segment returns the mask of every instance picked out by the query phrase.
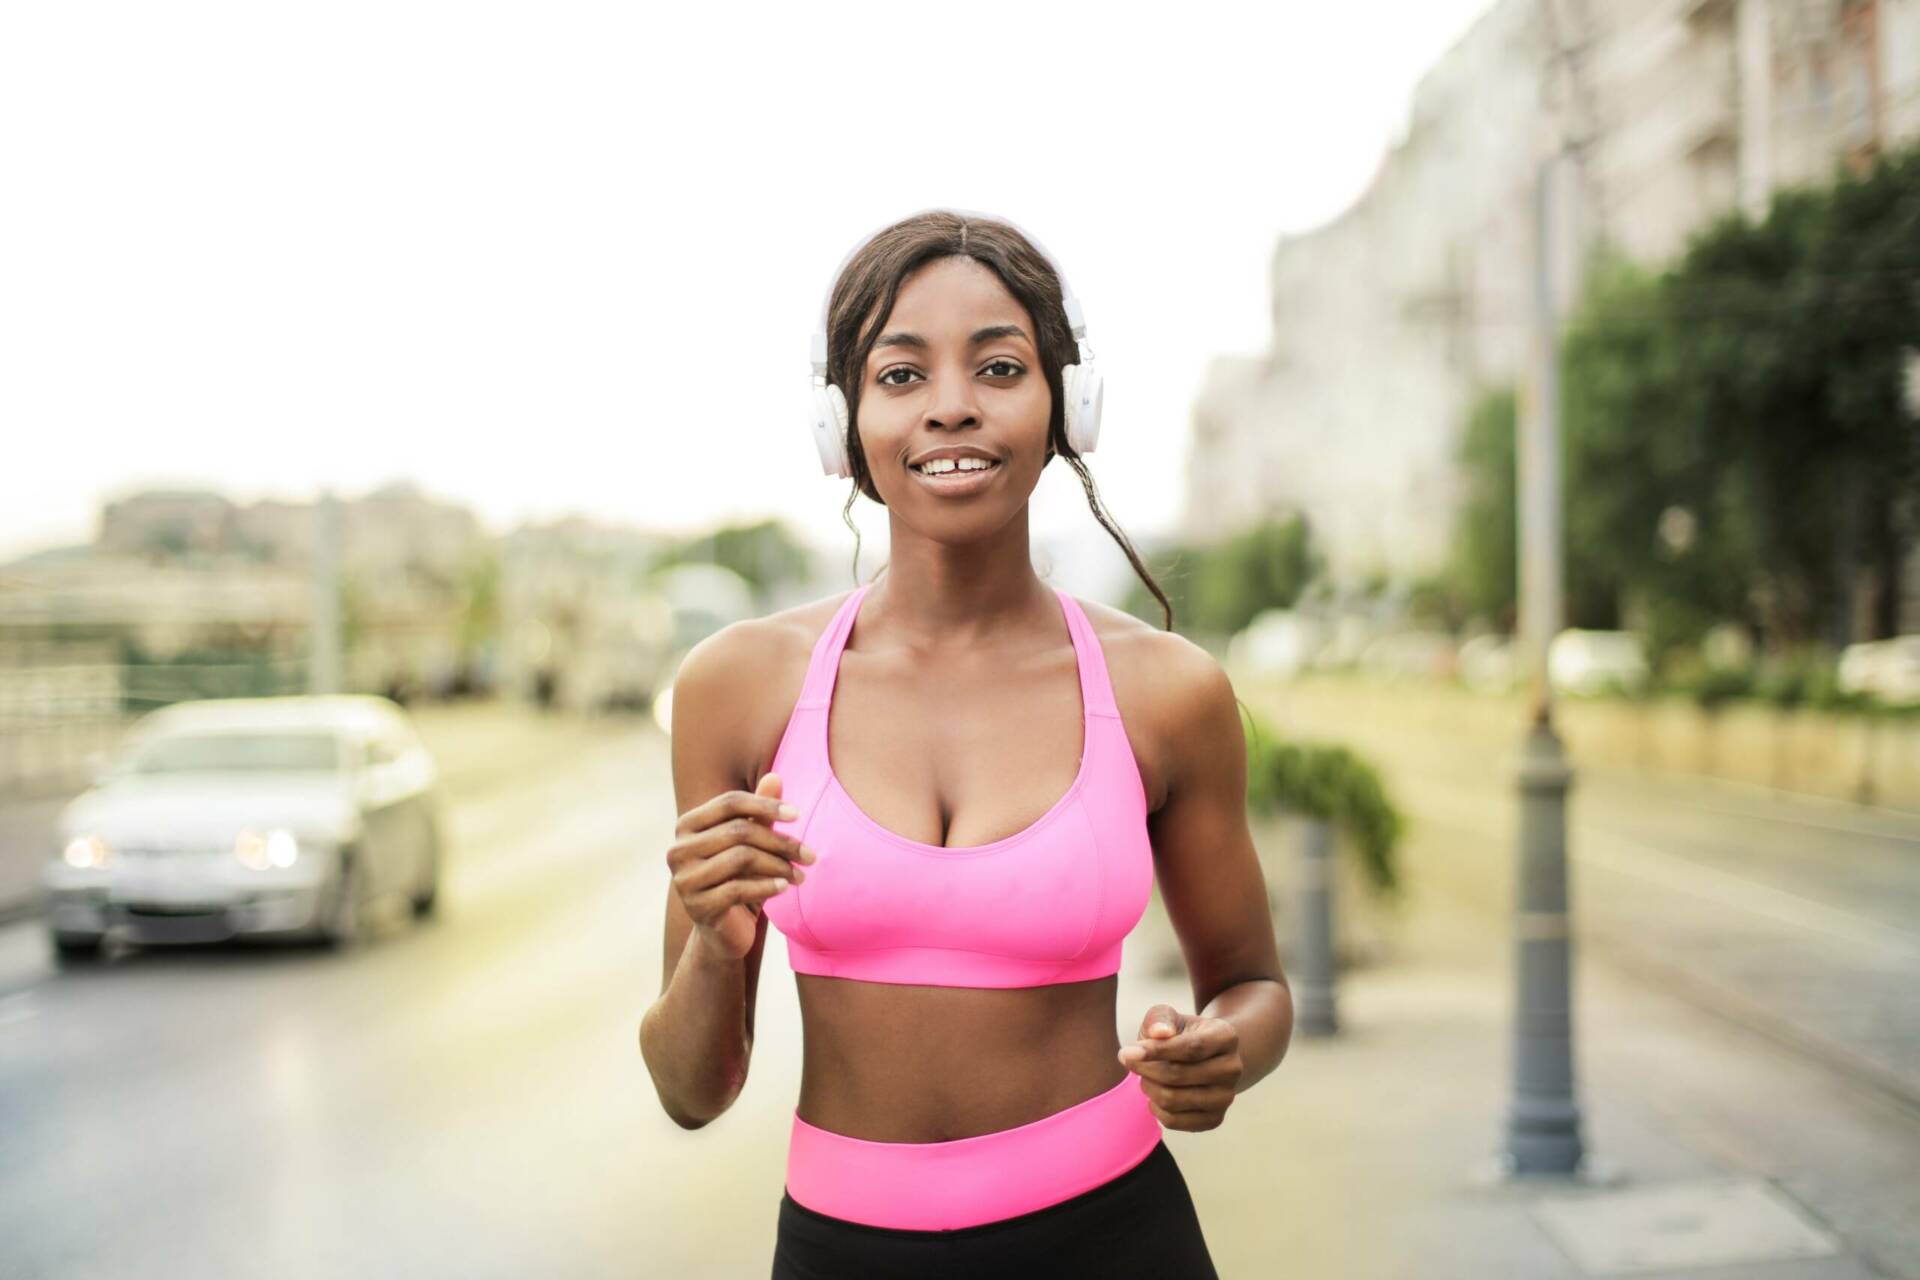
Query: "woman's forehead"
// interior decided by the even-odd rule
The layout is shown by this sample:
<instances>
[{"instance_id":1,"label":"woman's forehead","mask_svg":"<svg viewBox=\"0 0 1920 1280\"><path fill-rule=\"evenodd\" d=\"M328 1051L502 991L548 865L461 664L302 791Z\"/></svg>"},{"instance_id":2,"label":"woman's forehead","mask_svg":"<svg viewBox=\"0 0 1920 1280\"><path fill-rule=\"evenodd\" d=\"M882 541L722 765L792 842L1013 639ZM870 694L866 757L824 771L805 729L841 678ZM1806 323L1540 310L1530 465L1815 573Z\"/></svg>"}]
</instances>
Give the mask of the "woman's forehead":
<instances>
[{"instance_id":1,"label":"woman's forehead","mask_svg":"<svg viewBox=\"0 0 1920 1280\"><path fill-rule=\"evenodd\" d=\"M994 270L973 258L957 256L938 259L919 267L903 281L884 327L888 330L909 330L929 339L959 335L962 339L984 325L1013 324L1031 335L1031 318Z\"/></svg>"}]
</instances>

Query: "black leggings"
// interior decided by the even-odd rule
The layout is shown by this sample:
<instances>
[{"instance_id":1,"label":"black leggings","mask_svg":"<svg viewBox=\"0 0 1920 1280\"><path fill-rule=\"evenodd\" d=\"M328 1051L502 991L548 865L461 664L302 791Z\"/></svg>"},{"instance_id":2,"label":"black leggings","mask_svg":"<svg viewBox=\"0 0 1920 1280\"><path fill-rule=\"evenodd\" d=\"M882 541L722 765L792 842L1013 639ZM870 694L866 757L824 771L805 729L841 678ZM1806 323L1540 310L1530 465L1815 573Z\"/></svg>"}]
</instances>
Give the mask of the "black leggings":
<instances>
[{"instance_id":1,"label":"black leggings","mask_svg":"<svg viewBox=\"0 0 1920 1280\"><path fill-rule=\"evenodd\" d=\"M960 1229L929 1231L870 1226L818 1213L782 1194L771 1280L944 1280L994 1275L1123 1280L1217 1280L1188 1187L1164 1140L1136 1167L1076 1197L1026 1214Z\"/></svg>"}]
</instances>

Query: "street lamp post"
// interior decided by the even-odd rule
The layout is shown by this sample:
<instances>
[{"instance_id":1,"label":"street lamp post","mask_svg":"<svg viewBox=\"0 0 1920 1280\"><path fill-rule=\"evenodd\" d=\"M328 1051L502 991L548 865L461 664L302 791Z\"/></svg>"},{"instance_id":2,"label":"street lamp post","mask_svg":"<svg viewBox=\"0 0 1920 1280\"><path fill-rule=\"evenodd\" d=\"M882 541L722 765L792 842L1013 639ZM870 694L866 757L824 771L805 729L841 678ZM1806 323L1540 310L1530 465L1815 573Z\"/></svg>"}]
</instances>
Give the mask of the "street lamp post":
<instances>
[{"instance_id":1,"label":"street lamp post","mask_svg":"<svg viewBox=\"0 0 1920 1280\"><path fill-rule=\"evenodd\" d=\"M338 501L330 490L322 489L313 507L313 538L309 563L311 600L307 691L311 694L332 694L342 691L341 608L339 578L340 511Z\"/></svg>"},{"instance_id":2,"label":"street lamp post","mask_svg":"<svg viewBox=\"0 0 1920 1280\"><path fill-rule=\"evenodd\" d=\"M1591 1160L1583 1147L1573 1056L1572 939L1567 852L1566 802L1573 775L1554 725L1548 646L1562 625L1561 462L1559 415L1559 331L1554 294L1557 194L1564 172L1565 147L1555 149L1539 166L1535 190L1534 315L1534 377L1522 399L1517 445L1521 639L1529 693L1529 718L1515 776L1520 799L1519 858L1514 917L1514 975L1512 1082L1502 1146L1494 1159L1499 1177L1550 1175L1593 1183L1616 1181L1616 1172Z\"/></svg>"}]
</instances>

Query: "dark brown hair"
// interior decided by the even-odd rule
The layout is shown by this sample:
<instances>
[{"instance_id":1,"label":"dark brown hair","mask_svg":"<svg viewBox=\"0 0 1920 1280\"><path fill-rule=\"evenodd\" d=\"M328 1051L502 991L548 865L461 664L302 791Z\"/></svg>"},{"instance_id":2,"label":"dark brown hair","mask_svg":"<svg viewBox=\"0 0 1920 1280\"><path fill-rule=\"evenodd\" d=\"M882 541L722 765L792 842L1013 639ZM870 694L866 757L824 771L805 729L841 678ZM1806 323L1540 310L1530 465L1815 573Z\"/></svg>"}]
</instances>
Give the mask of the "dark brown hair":
<instances>
[{"instance_id":1,"label":"dark brown hair","mask_svg":"<svg viewBox=\"0 0 1920 1280\"><path fill-rule=\"evenodd\" d=\"M843 519L854 532L856 577L860 534L849 513L858 494L885 505L874 483L858 438L857 421L866 361L907 276L933 260L955 256L969 257L991 269L1032 318L1040 363L1053 397L1048 433L1051 448L1077 472L1095 517L1119 545L1164 611L1166 629L1173 629L1172 605L1125 535L1106 512L1084 461L1071 447L1066 436L1061 368L1079 358L1064 306L1062 284L1048 260L1025 236L1007 223L945 211L927 211L894 223L871 238L846 264L831 288L827 315L828 380L844 392L850 413L845 447L854 483L843 509Z\"/></svg>"}]
</instances>

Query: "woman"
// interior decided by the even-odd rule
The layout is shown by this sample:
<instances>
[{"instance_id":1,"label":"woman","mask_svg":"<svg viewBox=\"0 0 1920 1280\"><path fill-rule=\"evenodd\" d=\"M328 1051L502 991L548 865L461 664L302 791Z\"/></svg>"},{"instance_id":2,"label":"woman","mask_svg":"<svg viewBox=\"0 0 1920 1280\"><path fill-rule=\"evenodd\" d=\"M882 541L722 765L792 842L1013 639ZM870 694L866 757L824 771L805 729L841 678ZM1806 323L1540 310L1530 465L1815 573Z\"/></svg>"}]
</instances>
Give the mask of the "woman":
<instances>
[{"instance_id":1,"label":"woman","mask_svg":"<svg viewBox=\"0 0 1920 1280\"><path fill-rule=\"evenodd\" d=\"M1215 1129L1234 1098L1279 1064L1294 1018L1245 814L1246 748L1231 683L1206 652L1173 632L1167 598L1101 509L1081 453L1097 426L1098 385L1075 345L1077 309L1049 258L1009 223L950 211L926 211L884 228L849 255L832 287L815 368L845 399L844 419L822 385L823 460L891 514L891 556L883 574L848 593L720 630L689 653L674 686L672 756L679 811L666 920L663 992L642 1022L642 1050L664 1106L680 1125L697 1129L728 1109L747 1077L758 974L769 921L784 934L798 985L804 1032L803 1072L779 1211L774 1278L978 1275L1214 1277L1189 1190L1159 1132ZM1099 517L1167 611L1167 631L1105 606L1087 606L1040 580L1029 561L1028 496L1056 453L1075 468ZM1124 1048L1115 1033L1120 944L1145 910L1155 877L1189 966L1197 1013L1155 1004Z\"/></svg>"}]
</instances>

